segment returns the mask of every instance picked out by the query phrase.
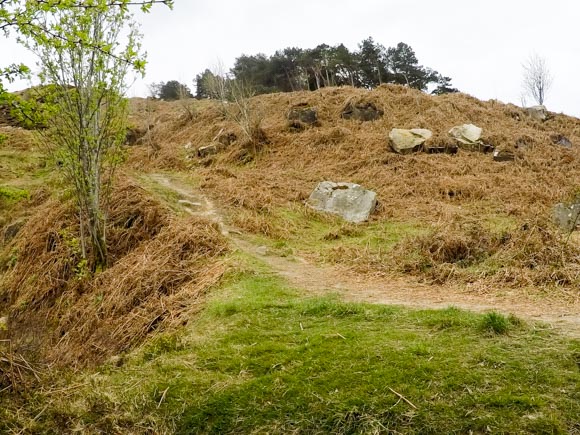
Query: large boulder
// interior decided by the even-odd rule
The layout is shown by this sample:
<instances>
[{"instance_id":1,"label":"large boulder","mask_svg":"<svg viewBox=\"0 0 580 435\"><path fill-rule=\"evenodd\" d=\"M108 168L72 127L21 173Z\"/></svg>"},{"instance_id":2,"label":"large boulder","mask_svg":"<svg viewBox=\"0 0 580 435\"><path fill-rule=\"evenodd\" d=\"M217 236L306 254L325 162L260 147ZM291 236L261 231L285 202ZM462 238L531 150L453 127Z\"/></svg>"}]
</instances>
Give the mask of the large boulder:
<instances>
[{"instance_id":1,"label":"large boulder","mask_svg":"<svg viewBox=\"0 0 580 435\"><path fill-rule=\"evenodd\" d=\"M556 205L554 209L553 217L556 224L565 231L570 232L580 227L580 198L578 201L570 204L565 204L561 203Z\"/></svg>"},{"instance_id":2,"label":"large boulder","mask_svg":"<svg viewBox=\"0 0 580 435\"><path fill-rule=\"evenodd\" d=\"M391 148L396 152L402 154L406 154L419 151L425 142L432 137L432 131L425 129L412 129L408 130L404 129L392 129L389 134L390 144Z\"/></svg>"},{"instance_id":3,"label":"large boulder","mask_svg":"<svg viewBox=\"0 0 580 435\"><path fill-rule=\"evenodd\" d=\"M530 107L525 109L525 110L529 117L530 117L535 120L540 121L542 122L547 120L549 116L546 107L543 105L538 105L536 106Z\"/></svg>"},{"instance_id":4,"label":"large boulder","mask_svg":"<svg viewBox=\"0 0 580 435\"><path fill-rule=\"evenodd\" d=\"M384 111L376 107L373 103L369 102L361 102L357 103L349 102L343 110L341 117L344 119L351 119L361 121L373 121L378 119L384 115Z\"/></svg>"},{"instance_id":5,"label":"large boulder","mask_svg":"<svg viewBox=\"0 0 580 435\"><path fill-rule=\"evenodd\" d=\"M307 201L308 205L316 210L335 214L339 215L349 222L358 223L366 221L374 210L377 204L376 193L365 189L360 185L352 183L337 183L329 181L322 181L314 190Z\"/></svg>"}]
</instances>

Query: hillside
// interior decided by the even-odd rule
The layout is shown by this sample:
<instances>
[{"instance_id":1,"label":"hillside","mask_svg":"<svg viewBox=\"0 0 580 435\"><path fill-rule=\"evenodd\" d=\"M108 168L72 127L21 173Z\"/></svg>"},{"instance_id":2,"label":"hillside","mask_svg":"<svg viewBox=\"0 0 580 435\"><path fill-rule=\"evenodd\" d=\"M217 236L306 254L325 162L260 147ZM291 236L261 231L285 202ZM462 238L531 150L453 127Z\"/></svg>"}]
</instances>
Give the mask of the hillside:
<instances>
[{"instance_id":1,"label":"hillside","mask_svg":"<svg viewBox=\"0 0 580 435\"><path fill-rule=\"evenodd\" d=\"M58 164L43 153L35 132L10 125L0 125L0 432L69 432L71 428L88 433L443 433L530 432L573 433L578 430L580 303L580 237L558 227L553 220L554 205L575 200L580 193L580 119L552 112L544 122L533 118L524 109L494 101L483 102L464 94L433 96L401 86L383 85L375 89L325 88L320 91L262 95L250 99L248 112L255 127L252 141L232 118L240 107L208 100L163 101L132 98L126 153L108 209L108 240L112 261L109 269L91 275L82 265L73 199L58 175ZM355 182L377 193L378 206L367 222L356 224L311 209L305 202L316 185L322 181ZM427 128L434 133L419 153L396 154L388 144L392 128ZM448 130L463 123L481 126L483 146L446 153L457 145ZM370 107L383 114L371 122L344 118L342 112L351 107ZM311 125L287 120L290 110L314 108L318 120ZM496 162L488 148L510 152L514 160ZM0 123L15 124L8 116Z\"/></svg>"},{"instance_id":2,"label":"hillside","mask_svg":"<svg viewBox=\"0 0 580 435\"><path fill-rule=\"evenodd\" d=\"M200 187L227 209L233 224L247 231L277 239L319 261L338 263L368 275L415 274L435 282L456 280L490 286L498 283L515 287L532 285L557 289L577 289L579 282L577 242L561 243L564 236L551 224L554 205L574 199L578 192L580 146L568 148L554 143L563 135L574 144L580 144L580 120L556 113L544 122L533 120L523 109L494 101L482 102L461 93L436 97L399 86L382 86L373 91L332 88L310 93L264 95L253 99L253 109L262 120L262 127L267 139L255 156L243 146L243 135L236 124L222 118L218 105L204 104L192 122L183 119L183 103L135 101L135 122L151 122L155 126L141 142L145 145L132 148L130 164L135 167L147 167L157 170L186 170L199 180ZM324 180L353 182L377 192L380 207L367 226L343 229L338 223L337 234L311 234L313 215L302 205L318 182ZM455 144L448 132L453 126L471 123L483 128L483 142L516 154L513 162L495 162L490 154L461 150L456 155L420 153L411 155L396 155L389 147L388 135L391 128L428 128L435 134L427 146L442 147ZM317 109L319 125L298 131L288 126L287 114L290 108L301 104ZM365 122L342 119L341 112L351 102L372 103L385 114L377 121ZM218 154L199 159L195 149L208 145L219 136L240 138ZM318 236L320 240L304 240L304 235Z\"/></svg>"}]
</instances>

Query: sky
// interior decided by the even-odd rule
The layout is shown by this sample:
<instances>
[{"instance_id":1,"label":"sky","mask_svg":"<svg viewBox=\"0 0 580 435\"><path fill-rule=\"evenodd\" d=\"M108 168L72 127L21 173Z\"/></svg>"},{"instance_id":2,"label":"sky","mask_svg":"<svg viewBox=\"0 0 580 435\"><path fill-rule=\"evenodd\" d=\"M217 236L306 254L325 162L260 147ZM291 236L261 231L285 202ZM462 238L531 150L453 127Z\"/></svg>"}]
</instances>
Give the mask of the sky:
<instances>
[{"instance_id":1,"label":"sky","mask_svg":"<svg viewBox=\"0 0 580 435\"><path fill-rule=\"evenodd\" d=\"M146 77L135 81L128 96L146 96L148 83L178 80L193 88L193 78L207 68L213 69L220 63L229 69L240 54L273 54L276 50L288 47L312 48L321 43L332 45L342 43L354 51L360 42L370 36L387 48L403 41L413 48L421 65L428 66L451 78L454 87L483 100L495 99L521 105L523 64L531 55L536 54L544 58L553 77L553 84L547 95L545 103L550 110L580 117L580 89L578 75L580 68L580 36L577 23L580 19L580 1L576 0L475 0L421 0L349 0L176 0L172 12L163 6L155 7L149 15L136 14L144 35L143 46L147 53L148 64ZM0 37L0 67L13 62L24 62L34 66L34 58L11 41ZM10 86L14 90L28 85L20 82ZM528 98L528 106L534 102Z\"/></svg>"}]
</instances>

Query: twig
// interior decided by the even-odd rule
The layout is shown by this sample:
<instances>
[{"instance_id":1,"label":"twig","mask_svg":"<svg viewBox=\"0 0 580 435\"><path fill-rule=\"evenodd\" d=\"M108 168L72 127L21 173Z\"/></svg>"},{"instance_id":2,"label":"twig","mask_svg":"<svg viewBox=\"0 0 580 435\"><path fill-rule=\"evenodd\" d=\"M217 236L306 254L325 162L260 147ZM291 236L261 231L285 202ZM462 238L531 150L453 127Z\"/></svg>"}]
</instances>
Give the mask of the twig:
<instances>
[{"instance_id":1,"label":"twig","mask_svg":"<svg viewBox=\"0 0 580 435\"><path fill-rule=\"evenodd\" d=\"M389 387L388 388L389 390L396 395L401 399L411 406L412 408L417 409L418 409L415 405L406 398L404 396L393 389Z\"/></svg>"},{"instance_id":2,"label":"twig","mask_svg":"<svg viewBox=\"0 0 580 435\"><path fill-rule=\"evenodd\" d=\"M162 394L162 396L157 406L157 409L159 409L161 405L164 400L169 389L169 387L167 387Z\"/></svg>"}]
</instances>

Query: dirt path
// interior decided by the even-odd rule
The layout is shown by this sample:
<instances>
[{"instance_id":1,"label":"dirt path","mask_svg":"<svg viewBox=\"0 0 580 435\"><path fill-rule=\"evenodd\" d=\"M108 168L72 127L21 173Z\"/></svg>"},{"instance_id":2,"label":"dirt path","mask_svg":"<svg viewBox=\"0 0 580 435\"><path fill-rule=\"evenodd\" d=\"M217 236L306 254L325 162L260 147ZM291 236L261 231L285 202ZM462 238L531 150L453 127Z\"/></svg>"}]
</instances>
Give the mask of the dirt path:
<instances>
[{"instance_id":1,"label":"dirt path","mask_svg":"<svg viewBox=\"0 0 580 435\"><path fill-rule=\"evenodd\" d=\"M314 294L326 294L333 293L348 301L398 305L416 308L444 308L452 306L471 311L480 312L494 310L507 314L511 313L524 319L540 321L573 337L580 338L580 303L568 304L560 301L546 300L535 300L522 294L520 291L506 292L497 295L472 293L467 287L451 286L435 286L418 283L411 278L385 279L370 279L364 276L349 274L337 267L316 265L311 263L300 257L280 257L269 251L265 247L256 245L234 228L227 225L223 216L210 199L175 178L162 174L150 174L148 179L176 193L179 197L178 204L189 214L213 220L220 225L223 234L229 237L236 248L263 261L277 274L287 279L291 285Z\"/></svg>"}]
</instances>

